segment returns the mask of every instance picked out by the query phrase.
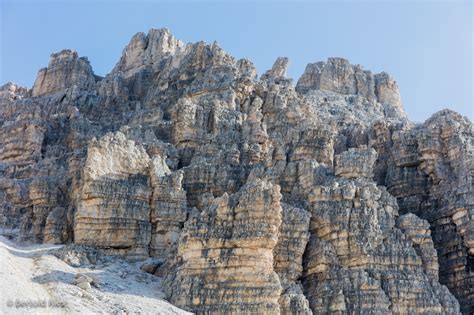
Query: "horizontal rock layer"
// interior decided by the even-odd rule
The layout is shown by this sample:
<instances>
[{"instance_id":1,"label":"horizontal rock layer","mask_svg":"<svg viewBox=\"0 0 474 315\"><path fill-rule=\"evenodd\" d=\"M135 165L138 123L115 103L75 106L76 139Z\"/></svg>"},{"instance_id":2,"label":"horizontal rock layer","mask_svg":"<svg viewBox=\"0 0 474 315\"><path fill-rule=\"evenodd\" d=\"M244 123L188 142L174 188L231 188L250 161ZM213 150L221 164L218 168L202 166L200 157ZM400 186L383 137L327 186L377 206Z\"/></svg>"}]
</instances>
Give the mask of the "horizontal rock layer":
<instances>
[{"instance_id":1,"label":"horizontal rock layer","mask_svg":"<svg viewBox=\"0 0 474 315\"><path fill-rule=\"evenodd\" d=\"M163 277L169 299L179 306L198 313L346 314L351 313L442 314L473 313L473 239L473 125L468 119L448 110L439 112L422 124L413 124L406 118L396 82L385 73L373 74L338 57L309 65L295 87L286 75L289 59L280 56L271 69L258 78L254 65L247 59L236 60L215 43L182 43L166 29L160 29L134 35L112 72L102 78L95 75L87 59L68 49L52 55L47 68L40 70L32 90L9 83L0 88L0 228L4 236L38 242L64 243L73 242L102 248L111 253L138 260L150 256L163 263L150 271Z\"/></svg>"}]
</instances>

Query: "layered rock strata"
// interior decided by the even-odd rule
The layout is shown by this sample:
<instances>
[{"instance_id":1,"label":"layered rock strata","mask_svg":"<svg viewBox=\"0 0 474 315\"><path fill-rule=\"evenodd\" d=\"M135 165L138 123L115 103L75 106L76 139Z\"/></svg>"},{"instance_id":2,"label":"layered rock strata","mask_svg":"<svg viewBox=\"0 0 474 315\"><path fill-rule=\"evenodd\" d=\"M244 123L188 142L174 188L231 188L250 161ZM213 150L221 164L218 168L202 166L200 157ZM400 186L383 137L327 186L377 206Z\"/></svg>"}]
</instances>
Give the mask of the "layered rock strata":
<instances>
[{"instance_id":1,"label":"layered rock strata","mask_svg":"<svg viewBox=\"0 0 474 315\"><path fill-rule=\"evenodd\" d=\"M68 49L52 55L47 68L40 70L32 90L9 83L0 88L0 224L2 234L18 239L38 242L73 243L95 246L130 259L152 257L161 263L153 272L163 277L169 299L179 306L198 313L344 314L353 313L440 314L473 313L473 239L473 123L448 109L435 114L423 124L413 124L407 119L395 81L386 73L374 74L337 57L309 65L295 87L286 75L289 59L281 57L259 78L250 60L233 58L215 43L182 43L167 30L160 29L134 35L114 69L103 78L95 75L87 59Z\"/></svg>"},{"instance_id":2,"label":"layered rock strata","mask_svg":"<svg viewBox=\"0 0 474 315\"><path fill-rule=\"evenodd\" d=\"M402 104L399 90L394 80L387 73L383 72L375 75L370 72L365 70L359 65L351 65L347 60L340 58L329 58L327 62L319 62L312 64L308 64L302 76L298 81L296 88L299 92L304 93L311 90L325 90L335 92L339 94L360 95L371 101L375 101L383 105L386 112L387 117L406 117Z\"/></svg>"},{"instance_id":3,"label":"layered rock strata","mask_svg":"<svg viewBox=\"0 0 474 315\"><path fill-rule=\"evenodd\" d=\"M246 313L279 314L280 279L273 269L273 251L278 241L278 234L282 219L281 196L278 186L274 186L267 182L256 180L247 183L236 195L224 195L213 200L209 207L198 213L187 222L178 245L175 270L167 279L170 301L177 306L199 313L225 314L234 313Z\"/></svg>"},{"instance_id":4,"label":"layered rock strata","mask_svg":"<svg viewBox=\"0 0 474 315\"><path fill-rule=\"evenodd\" d=\"M147 175L151 161L144 148L127 139L124 134L119 132L114 134L108 134L99 140L91 143L88 147L88 154L84 168L83 183L74 222L74 241L79 244L91 245L92 244L119 252L127 251L127 255L148 256L148 247L151 235L150 208L149 201L151 194L149 179Z\"/></svg>"},{"instance_id":5,"label":"layered rock strata","mask_svg":"<svg viewBox=\"0 0 474 315\"><path fill-rule=\"evenodd\" d=\"M402 213L414 213L430 222L433 240L438 253L438 259L440 267L440 282L447 285L460 300L462 310L466 313L474 311L474 290L472 286L474 279L473 263L474 259L473 241L474 235L474 196L472 182L474 172L473 141L474 130L471 122L467 118L446 109L434 115L423 124L403 133L390 132L393 151L391 155L385 183L390 193L396 197Z\"/></svg>"},{"instance_id":6,"label":"layered rock strata","mask_svg":"<svg viewBox=\"0 0 474 315\"><path fill-rule=\"evenodd\" d=\"M96 80L88 59L84 57L79 58L77 52L67 49L55 54L52 54L47 68L40 69L32 90L32 96L38 96L58 92L70 87L75 87L82 90L93 90L95 87Z\"/></svg>"},{"instance_id":7,"label":"layered rock strata","mask_svg":"<svg viewBox=\"0 0 474 315\"><path fill-rule=\"evenodd\" d=\"M311 216L306 210L285 204L282 204L282 223L280 228L278 241L273 251L274 257L274 271L278 274L282 288L281 295L279 299L280 310L280 314L312 314L307 298L303 293L303 288L300 281L303 270L302 259L309 237L309 225Z\"/></svg>"},{"instance_id":8,"label":"layered rock strata","mask_svg":"<svg viewBox=\"0 0 474 315\"><path fill-rule=\"evenodd\" d=\"M448 289L434 281L438 276L438 266L436 262L436 252L429 236L428 223L411 214L397 219L398 209L395 198L370 180L371 174L352 179L353 173L347 173L340 178L333 179L324 185L315 186L310 197L312 218L310 227L311 239L305 255L303 285L311 307L315 313L345 314L349 313L406 314L412 313L455 314L459 312L458 302L448 293ZM341 164L373 164L375 160L366 159L370 151L349 162ZM347 155L343 153L337 160L344 161Z\"/></svg>"}]
</instances>

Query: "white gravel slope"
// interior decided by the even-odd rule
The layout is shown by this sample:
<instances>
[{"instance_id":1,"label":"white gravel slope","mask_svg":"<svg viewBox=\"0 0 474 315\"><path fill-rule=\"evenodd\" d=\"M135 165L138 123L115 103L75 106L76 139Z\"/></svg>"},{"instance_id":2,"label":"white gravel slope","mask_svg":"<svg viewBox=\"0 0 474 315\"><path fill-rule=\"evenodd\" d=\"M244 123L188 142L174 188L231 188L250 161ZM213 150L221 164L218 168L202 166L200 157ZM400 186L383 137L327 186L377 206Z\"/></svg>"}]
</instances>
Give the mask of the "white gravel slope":
<instances>
[{"instance_id":1,"label":"white gravel slope","mask_svg":"<svg viewBox=\"0 0 474 315\"><path fill-rule=\"evenodd\" d=\"M189 314L164 300L164 295L161 288L161 279L139 270L140 263L130 263L120 259L113 259L107 263L95 266L91 265L87 267L73 267L49 253L61 246L33 245L26 247L15 244L0 236L0 314ZM91 276L97 280L98 286L86 291L73 284L74 279L77 274L83 274Z\"/></svg>"}]
</instances>

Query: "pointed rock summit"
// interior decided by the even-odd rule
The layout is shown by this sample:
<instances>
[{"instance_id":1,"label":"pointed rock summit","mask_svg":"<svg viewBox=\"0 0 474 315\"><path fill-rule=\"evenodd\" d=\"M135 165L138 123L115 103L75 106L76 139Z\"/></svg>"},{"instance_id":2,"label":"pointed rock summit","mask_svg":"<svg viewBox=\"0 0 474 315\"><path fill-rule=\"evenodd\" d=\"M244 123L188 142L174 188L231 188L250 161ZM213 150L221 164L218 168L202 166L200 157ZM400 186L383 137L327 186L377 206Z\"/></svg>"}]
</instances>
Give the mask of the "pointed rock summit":
<instances>
[{"instance_id":1,"label":"pointed rock summit","mask_svg":"<svg viewBox=\"0 0 474 315\"><path fill-rule=\"evenodd\" d=\"M41 69L38 74L33 87L32 96L38 96L58 92L76 85L80 90L94 90L96 80L91 66L87 58L78 56L77 52L67 49L65 49L58 53L53 53L50 58L47 68Z\"/></svg>"},{"instance_id":2,"label":"pointed rock summit","mask_svg":"<svg viewBox=\"0 0 474 315\"><path fill-rule=\"evenodd\" d=\"M182 42L173 37L169 30L165 28L159 29L150 29L148 34L141 32L134 35L122 53L122 57L112 72L123 71L124 77L128 77L138 70L142 67L160 63L162 59L183 51L186 45Z\"/></svg>"},{"instance_id":3,"label":"pointed rock summit","mask_svg":"<svg viewBox=\"0 0 474 315\"><path fill-rule=\"evenodd\" d=\"M287 74L288 67L289 61L287 57L278 57L276 61L274 63L271 69L267 71L263 76L262 74L262 79L271 78L286 78Z\"/></svg>"}]
</instances>

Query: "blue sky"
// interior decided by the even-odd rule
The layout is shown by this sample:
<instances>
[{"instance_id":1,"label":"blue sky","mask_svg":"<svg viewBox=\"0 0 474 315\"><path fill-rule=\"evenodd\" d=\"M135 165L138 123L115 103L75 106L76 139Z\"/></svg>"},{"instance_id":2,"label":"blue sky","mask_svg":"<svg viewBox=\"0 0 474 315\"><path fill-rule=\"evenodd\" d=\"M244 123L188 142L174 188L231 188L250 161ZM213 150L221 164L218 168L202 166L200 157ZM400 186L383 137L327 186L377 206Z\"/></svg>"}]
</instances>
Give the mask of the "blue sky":
<instances>
[{"instance_id":1,"label":"blue sky","mask_svg":"<svg viewBox=\"0 0 474 315\"><path fill-rule=\"evenodd\" d=\"M0 85L10 81L31 87L39 69L46 66L51 53L66 48L74 49L82 56L87 56L97 74L106 75L118 61L122 50L134 33L152 28L167 27L178 38L186 42L202 40L209 42L216 40L223 48L237 58L246 57L254 61L260 75L280 56L290 57L289 76L297 81L307 63L324 60L331 56L343 57L373 72L386 71L394 77L401 89L402 101L411 120L422 121L440 109L451 108L474 120L473 71L473 3L469 1L289 1L219 1L133 1L50 1L0 0L0 46Z\"/></svg>"}]
</instances>

